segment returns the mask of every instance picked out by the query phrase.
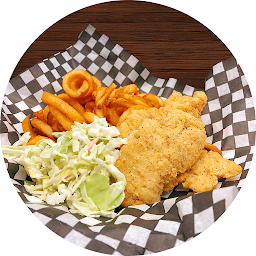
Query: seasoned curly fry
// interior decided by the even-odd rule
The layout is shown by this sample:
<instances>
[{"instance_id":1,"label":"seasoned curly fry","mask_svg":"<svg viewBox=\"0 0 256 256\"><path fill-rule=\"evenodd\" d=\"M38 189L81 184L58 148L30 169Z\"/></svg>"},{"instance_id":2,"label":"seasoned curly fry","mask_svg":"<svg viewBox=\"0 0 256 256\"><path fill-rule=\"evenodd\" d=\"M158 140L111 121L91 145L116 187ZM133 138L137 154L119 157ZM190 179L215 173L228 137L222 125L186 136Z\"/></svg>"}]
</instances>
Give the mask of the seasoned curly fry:
<instances>
[{"instance_id":1,"label":"seasoned curly fry","mask_svg":"<svg viewBox=\"0 0 256 256\"><path fill-rule=\"evenodd\" d=\"M117 86L113 83L112 83L109 88L108 87L102 97L98 99L98 101L96 101L96 106L94 110L95 113L98 117L103 118L105 117L105 103L109 97L110 95L116 87ZM96 98L97 99L97 95Z\"/></svg>"},{"instance_id":2,"label":"seasoned curly fry","mask_svg":"<svg viewBox=\"0 0 256 256\"><path fill-rule=\"evenodd\" d=\"M43 121L46 121L44 117L43 111L44 112L42 109L33 113L37 118Z\"/></svg>"},{"instance_id":3,"label":"seasoned curly fry","mask_svg":"<svg viewBox=\"0 0 256 256\"><path fill-rule=\"evenodd\" d=\"M116 110L116 108L111 108L107 107L106 110L106 118L112 125L116 126L118 122L119 118L119 116Z\"/></svg>"},{"instance_id":4,"label":"seasoned curly fry","mask_svg":"<svg viewBox=\"0 0 256 256\"><path fill-rule=\"evenodd\" d=\"M66 102L58 97L48 92L43 92L42 98L41 98L43 102L44 102L55 107L56 108L61 112L65 114L70 120L75 121L82 123L85 121L83 117L71 106Z\"/></svg>"},{"instance_id":5,"label":"seasoned curly fry","mask_svg":"<svg viewBox=\"0 0 256 256\"><path fill-rule=\"evenodd\" d=\"M52 135L53 131L52 127L45 122L37 118L33 118L32 120L31 118L31 123L34 127L40 131L48 137L52 139L54 139L54 136Z\"/></svg>"},{"instance_id":6,"label":"seasoned curly fry","mask_svg":"<svg viewBox=\"0 0 256 256\"><path fill-rule=\"evenodd\" d=\"M70 96L74 98L80 98L84 97L85 98L89 96L90 96L90 92L92 88L94 85L93 79L92 77L87 71L79 69L74 69L65 75L63 79L62 85L65 92Z\"/></svg>"},{"instance_id":7,"label":"seasoned curly fry","mask_svg":"<svg viewBox=\"0 0 256 256\"><path fill-rule=\"evenodd\" d=\"M47 104L44 109L34 112L34 115L40 120L50 126L53 131L63 131L70 130L75 121L82 123L84 122L89 123L93 122L95 116L106 119L109 125L117 125L121 123L131 111L133 109L138 109L154 107L158 108L163 106L163 102L161 98L150 93L142 93L141 94L136 84L130 84L117 88L117 84L113 83L108 87L103 87L99 79L94 76L90 75L87 71L79 69L74 69L65 75L62 82L62 85L65 92L56 96L48 92L44 92L41 99ZM24 121L25 130L31 131L32 136L45 135L45 132L36 127L32 128L29 121L30 117L29 115Z\"/></svg>"},{"instance_id":8,"label":"seasoned curly fry","mask_svg":"<svg viewBox=\"0 0 256 256\"><path fill-rule=\"evenodd\" d=\"M139 94L138 96L143 98L152 104L154 108L155 107L158 108L163 107L164 104L162 99L159 97L153 94L149 93L142 93L144 94Z\"/></svg>"},{"instance_id":9,"label":"seasoned curly fry","mask_svg":"<svg viewBox=\"0 0 256 256\"><path fill-rule=\"evenodd\" d=\"M24 133L29 132L31 137L34 137L38 135L33 129L30 122L30 116L32 115L28 114L30 115L26 116L22 123L22 128Z\"/></svg>"},{"instance_id":10,"label":"seasoned curly fry","mask_svg":"<svg viewBox=\"0 0 256 256\"><path fill-rule=\"evenodd\" d=\"M71 120L56 108L54 106L50 105L49 106L50 110L55 119L58 121L65 130L71 130L72 126L75 123L71 121L73 120Z\"/></svg>"},{"instance_id":11,"label":"seasoned curly fry","mask_svg":"<svg viewBox=\"0 0 256 256\"><path fill-rule=\"evenodd\" d=\"M81 115L83 115L85 111L84 107L74 98L73 98L68 95L63 93L63 94L58 95L58 97L66 102L70 105Z\"/></svg>"},{"instance_id":12,"label":"seasoned curly fry","mask_svg":"<svg viewBox=\"0 0 256 256\"><path fill-rule=\"evenodd\" d=\"M135 104L136 105L141 105L145 106L152 107L152 106L151 102L148 101L141 97L135 95L131 95L126 93L118 93L119 97L123 98L130 102Z\"/></svg>"}]
</instances>

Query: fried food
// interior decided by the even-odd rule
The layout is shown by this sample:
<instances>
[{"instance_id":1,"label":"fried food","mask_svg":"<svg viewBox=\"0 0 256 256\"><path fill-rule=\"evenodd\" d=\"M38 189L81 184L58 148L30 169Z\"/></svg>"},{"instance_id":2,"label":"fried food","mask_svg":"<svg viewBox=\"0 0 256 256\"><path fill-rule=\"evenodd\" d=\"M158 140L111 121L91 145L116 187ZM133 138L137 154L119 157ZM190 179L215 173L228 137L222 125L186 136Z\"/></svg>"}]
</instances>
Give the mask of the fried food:
<instances>
[{"instance_id":1,"label":"fried food","mask_svg":"<svg viewBox=\"0 0 256 256\"><path fill-rule=\"evenodd\" d=\"M118 128L122 122L123 123L126 119L132 112L134 110L147 109L151 108L146 106L140 105L135 105L131 107L127 109L127 110L122 113L116 125Z\"/></svg>"},{"instance_id":2,"label":"fried food","mask_svg":"<svg viewBox=\"0 0 256 256\"><path fill-rule=\"evenodd\" d=\"M171 94L169 98L164 101L164 106L168 106L168 108L173 109L179 109L187 113L189 113L199 118L204 107L207 101L207 98L205 93L201 91L196 91L193 95L193 97L187 96L182 96L182 94L178 92L176 93Z\"/></svg>"},{"instance_id":3,"label":"fried food","mask_svg":"<svg viewBox=\"0 0 256 256\"><path fill-rule=\"evenodd\" d=\"M96 96L96 100L95 101L96 105L94 111L94 112L98 117L102 118L106 117L105 116L107 101L110 95L114 90L116 87L116 86L113 82L109 87L105 89L104 94L102 94L99 98L97 94Z\"/></svg>"},{"instance_id":4,"label":"fried food","mask_svg":"<svg viewBox=\"0 0 256 256\"><path fill-rule=\"evenodd\" d=\"M136 130L134 137L129 142L127 145L122 146L120 153L115 165L125 176L127 180L127 185L125 191L125 198L123 202L123 206L153 203L159 201L162 192L171 190L177 183L177 175L190 169L193 164L197 161L204 147L206 136L204 125L200 117L193 114L201 112L201 107L205 101L202 95L195 94L194 97L182 96L186 99L181 98L177 101L168 100L170 103L161 108L153 108L137 110L133 110L118 127L122 137L126 137ZM196 102L196 104L191 104L189 109L180 109L179 105L179 101ZM175 95L171 98L176 99Z\"/></svg>"},{"instance_id":5,"label":"fried food","mask_svg":"<svg viewBox=\"0 0 256 256\"><path fill-rule=\"evenodd\" d=\"M94 121L94 117L97 115L93 114L95 113L89 112L88 111L84 113L83 115L84 119L85 117L86 123L92 123Z\"/></svg>"},{"instance_id":6,"label":"fried food","mask_svg":"<svg viewBox=\"0 0 256 256\"><path fill-rule=\"evenodd\" d=\"M44 113L42 112L44 112L42 109L33 113L35 117L36 117L41 120L45 122L46 119L44 117Z\"/></svg>"},{"instance_id":7,"label":"fried food","mask_svg":"<svg viewBox=\"0 0 256 256\"><path fill-rule=\"evenodd\" d=\"M205 142L205 149L207 149L217 152L222 156L222 153L220 149L217 149L219 148L209 143Z\"/></svg>"},{"instance_id":8,"label":"fried food","mask_svg":"<svg viewBox=\"0 0 256 256\"><path fill-rule=\"evenodd\" d=\"M53 106L61 112L65 114L71 121L76 121L81 123L85 122L84 118L70 105L66 102L57 96L54 95L48 92L44 91L41 98L44 103L45 101L45 103Z\"/></svg>"},{"instance_id":9,"label":"fried food","mask_svg":"<svg viewBox=\"0 0 256 256\"><path fill-rule=\"evenodd\" d=\"M45 122L37 118L33 118L32 120L31 118L31 123L33 126L34 127L44 134L45 136L49 137L49 138L54 140L54 136L52 135L53 131L51 126L50 126Z\"/></svg>"},{"instance_id":10,"label":"fried food","mask_svg":"<svg viewBox=\"0 0 256 256\"><path fill-rule=\"evenodd\" d=\"M115 126L116 126L119 120L119 116L117 112L117 109L113 107L111 107L113 108L110 107L106 108L106 119L110 121L109 122Z\"/></svg>"},{"instance_id":11,"label":"fried food","mask_svg":"<svg viewBox=\"0 0 256 256\"><path fill-rule=\"evenodd\" d=\"M50 139L50 138L45 136L37 135L37 136L30 138L27 144L28 145L34 145L39 141L43 139Z\"/></svg>"},{"instance_id":12,"label":"fried food","mask_svg":"<svg viewBox=\"0 0 256 256\"><path fill-rule=\"evenodd\" d=\"M138 87L134 84L131 84L124 86L114 90L114 91L111 95L111 97L113 97L119 93L135 94L138 92Z\"/></svg>"},{"instance_id":13,"label":"fried food","mask_svg":"<svg viewBox=\"0 0 256 256\"><path fill-rule=\"evenodd\" d=\"M94 83L92 77L87 71L79 69L74 69L65 75L62 83L64 91L70 96L74 98L82 98L82 97L86 98L90 96L91 87Z\"/></svg>"},{"instance_id":14,"label":"fried food","mask_svg":"<svg viewBox=\"0 0 256 256\"><path fill-rule=\"evenodd\" d=\"M196 91L193 96L184 96L180 93L173 93L165 102L159 97L150 93L140 93L136 84L129 84L120 88L113 83L108 87L103 87L99 80L84 70L75 69L65 75L63 79L63 89L67 92L57 96L47 92L42 94L42 101L48 104L44 109L35 112L30 125L30 114L25 118L22 124L24 132L29 131L31 136L30 143L35 143L41 138L47 137L53 139L52 131L66 131L71 129L75 121L82 123L92 123L95 116L106 119L110 126L115 125L120 131L121 137L126 138L135 131L134 136L126 145L122 146L120 153L115 165L125 175L127 182L125 193L124 206L153 203L159 201L163 191L170 191L181 182L185 188L190 188L196 192L207 191L215 187L220 177L229 178L234 176L241 172L241 167L223 158L220 150L212 144L205 142L206 134L201 117L201 112L207 101L205 93L201 91ZM204 148L214 151L209 153Z\"/></svg>"},{"instance_id":15,"label":"fried food","mask_svg":"<svg viewBox=\"0 0 256 256\"><path fill-rule=\"evenodd\" d=\"M118 93L118 95L121 99L122 98L135 105L142 105L148 107L146 106L150 107L154 107L153 106L150 101L145 100L143 97L140 97L136 95L132 95L125 93Z\"/></svg>"},{"instance_id":16,"label":"fried food","mask_svg":"<svg viewBox=\"0 0 256 256\"><path fill-rule=\"evenodd\" d=\"M28 114L30 115L27 115L24 119L22 123L22 128L24 132L24 133L29 132L31 137L34 137L38 135L34 130L31 125L30 120L30 116L32 115Z\"/></svg>"},{"instance_id":17,"label":"fried food","mask_svg":"<svg viewBox=\"0 0 256 256\"><path fill-rule=\"evenodd\" d=\"M178 175L178 183L182 183L183 187L191 189L195 192L203 192L212 190L217 186L218 181L221 177L226 178L231 178L236 176L241 173L242 169L241 166L237 165L234 161L231 161L222 157L219 153L211 151L203 150L199 158L196 162L191 168L191 169L182 174Z\"/></svg>"},{"instance_id":18,"label":"fried food","mask_svg":"<svg viewBox=\"0 0 256 256\"><path fill-rule=\"evenodd\" d=\"M158 108L163 106L163 100L158 96L148 93L139 94L140 92L135 84L129 84L119 88L113 83L108 87L103 87L101 83L96 77L91 75L86 71L79 69L75 69L66 74L63 79L62 83L63 89L67 92L58 95L54 95L48 92L43 92L41 99L46 104L45 108L33 113L35 117L42 121L51 127L52 130L56 132L70 130L75 121L82 123L84 122L89 123L94 122L94 116L105 118L110 126L117 125L120 121L124 120L126 115L134 109L147 108L154 107ZM46 136L45 132L40 131L37 127L32 127L30 124L30 116L24 119L23 124L23 132L30 131L31 136L42 135Z\"/></svg>"},{"instance_id":19,"label":"fried food","mask_svg":"<svg viewBox=\"0 0 256 256\"><path fill-rule=\"evenodd\" d=\"M75 69L67 73L63 78L62 85L65 93L54 95L48 92L44 92L41 98L43 102L47 104L44 109L42 109L33 113L37 118L51 126L53 131L63 131L70 130L75 121L82 123L85 122L90 123L94 121L94 116L98 116L100 118L105 118L110 126L117 125L120 121L120 117L124 120L128 110L130 111L135 108L147 108L154 107L158 108L163 106L163 100L159 97L150 93L145 93L141 94L136 84L130 84L117 88L117 85L113 83L108 87L103 87L99 79L91 75L87 71L80 69ZM29 126L29 118L24 120L24 128L26 131L30 130L32 135L46 135L37 129ZM124 112L126 112L124 116L122 116Z\"/></svg>"},{"instance_id":20,"label":"fried food","mask_svg":"<svg viewBox=\"0 0 256 256\"><path fill-rule=\"evenodd\" d=\"M58 97L66 102L70 105L81 115L83 115L85 113L85 109L84 108L76 99L71 97L64 93L63 94L59 94Z\"/></svg>"},{"instance_id":21,"label":"fried food","mask_svg":"<svg viewBox=\"0 0 256 256\"><path fill-rule=\"evenodd\" d=\"M74 126L74 122L73 122L66 116L56 108L54 106L50 105L49 104L49 108L53 116L65 130L71 130L72 126L73 124Z\"/></svg>"},{"instance_id":22,"label":"fried food","mask_svg":"<svg viewBox=\"0 0 256 256\"><path fill-rule=\"evenodd\" d=\"M138 96L143 98L150 102L151 103L153 107L159 108L164 106L164 101L159 97L153 94L149 93L142 93L138 95Z\"/></svg>"},{"instance_id":23,"label":"fried food","mask_svg":"<svg viewBox=\"0 0 256 256\"><path fill-rule=\"evenodd\" d=\"M48 105L43 109L43 113L44 119L49 125L48 120L48 116L50 112L49 105Z\"/></svg>"}]
</instances>

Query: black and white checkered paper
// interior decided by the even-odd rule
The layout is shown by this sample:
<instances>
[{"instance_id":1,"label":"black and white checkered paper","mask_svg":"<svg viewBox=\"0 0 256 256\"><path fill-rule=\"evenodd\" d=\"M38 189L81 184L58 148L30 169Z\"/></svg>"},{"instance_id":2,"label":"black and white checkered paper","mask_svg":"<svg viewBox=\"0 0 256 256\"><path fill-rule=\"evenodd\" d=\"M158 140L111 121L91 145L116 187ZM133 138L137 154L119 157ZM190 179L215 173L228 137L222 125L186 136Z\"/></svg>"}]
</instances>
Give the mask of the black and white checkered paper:
<instances>
[{"instance_id":1,"label":"black and white checkered paper","mask_svg":"<svg viewBox=\"0 0 256 256\"><path fill-rule=\"evenodd\" d=\"M242 174L228 180L221 180L214 191L195 194L179 185L170 193L163 193L161 201L152 205L140 205L117 209L118 215L113 219L103 217L96 219L69 213L68 209L61 205L48 205L26 192L22 182L28 178L23 167L6 161L8 172L19 195L33 214L51 230L68 241L87 249L101 253L121 255L138 255L159 252L175 247L191 239L201 233L216 221L232 202L239 191L247 175L252 159L254 148L256 124L253 100L244 74L234 58L230 58L215 65L209 72L205 81L205 91L209 100L202 113L202 119L206 126L207 136L207 141L221 148L224 157L233 160L244 168ZM191 96L196 89L188 85L183 84L173 78L167 80L151 76L148 70L142 66L137 58L131 55L119 45L111 42L106 35L98 33L94 27L90 25L79 35L78 41L64 52L55 55L38 63L20 74L9 82L4 98L1 115L1 145L13 144L19 137L22 132L21 123L26 116L46 106L41 100L42 92L46 91L56 94L62 93L62 78L68 72L76 68L85 69L100 80L104 86L108 86L113 82L119 86L134 83L139 87L142 92L150 92L165 99L173 92L178 91Z\"/></svg>"}]
</instances>

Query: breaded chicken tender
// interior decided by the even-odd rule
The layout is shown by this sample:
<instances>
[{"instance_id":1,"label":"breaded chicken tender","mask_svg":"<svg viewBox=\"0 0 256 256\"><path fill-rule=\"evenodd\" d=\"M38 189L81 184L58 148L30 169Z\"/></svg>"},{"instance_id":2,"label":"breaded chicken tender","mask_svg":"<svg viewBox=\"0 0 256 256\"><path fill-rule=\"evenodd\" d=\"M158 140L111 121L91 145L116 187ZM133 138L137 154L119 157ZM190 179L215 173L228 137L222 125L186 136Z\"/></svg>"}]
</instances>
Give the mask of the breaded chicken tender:
<instances>
[{"instance_id":1,"label":"breaded chicken tender","mask_svg":"<svg viewBox=\"0 0 256 256\"><path fill-rule=\"evenodd\" d=\"M118 169L126 176L127 184L125 191L125 198L123 202L124 206L153 203L159 201L162 192L171 190L178 183L177 175L190 169L200 156L203 149L206 136L204 125L200 117L200 114L207 99L204 93L194 93L194 97L187 96L183 96L179 93L172 95L168 100L164 107L158 109L154 108L138 110L134 110L118 127L122 137L126 137L136 130L134 137L129 141L127 145L122 146L119 156L115 164ZM182 108L184 101L187 107L186 109Z\"/></svg>"},{"instance_id":2,"label":"breaded chicken tender","mask_svg":"<svg viewBox=\"0 0 256 256\"><path fill-rule=\"evenodd\" d=\"M242 169L241 166L237 165L234 161L231 161L222 157L219 153L211 151L203 150L200 157L196 162L191 168L190 170L178 175L178 183L182 183L183 187L191 189L195 192L203 192L212 190L217 186L218 181L221 177L226 178L231 178L236 176L241 173Z\"/></svg>"},{"instance_id":3,"label":"breaded chicken tender","mask_svg":"<svg viewBox=\"0 0 256 256\"><path fill-rule=\"evenodd\" d=\"M164 101L164 106L168 106L170 108L175 109L179 109L187 113L189 113L199 118L204 107L207 101L207 97L205 93L201 91L196 91L193 95L193 97L187 96L182 96L182 94L178 92L176 93L171 94L169 98Z\"/></svg>"}]
</instances>

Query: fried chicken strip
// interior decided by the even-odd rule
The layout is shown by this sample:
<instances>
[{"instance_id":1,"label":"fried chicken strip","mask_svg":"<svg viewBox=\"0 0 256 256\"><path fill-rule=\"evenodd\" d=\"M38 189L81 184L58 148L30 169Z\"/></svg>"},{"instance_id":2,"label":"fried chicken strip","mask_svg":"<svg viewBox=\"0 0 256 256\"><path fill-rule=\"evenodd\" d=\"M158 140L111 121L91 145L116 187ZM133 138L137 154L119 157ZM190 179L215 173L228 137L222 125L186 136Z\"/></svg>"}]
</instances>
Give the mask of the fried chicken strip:
<instances>
[{"instance_id":1,"label":"fried chicken strip","mask_svg":"<svg viewBox=\"0 0 256 256\"><path fill-rule=\"evenodd\" d=\"M190 169L193 164L197 161L204 147L206 136L204 126L200 116L203 106L206 102L206 95L200 92L194 94L194 97L186 96L182 96L178 93L170 97L166 105L160 109L152 108L145 110L134 110L118 128L122 137L126 137L137 129L135 136L131 139L127 145L122 146L120 153L115 165L125 176L127 181L127 185L125 191L125 198L123 202L124 206L140 204L147 204L156 202L160 200L160 196L163 190L167 191L171 190L176 183L177 175ZM184 103L188 108L182 108Z\"/></svg>"},{"instance_id":2,"label":"fried chicken strip","mask_svg":"<svg viewBox=\"0 0 256 256\"><path fill-rule=\"evenodd\" d=\"M198 118L199 118L204 107L207 101L207 97L205 93L201 91L196 91L193 95L193 97L189 96L182 96L182 94L178 92L176 93L171 94L169 98L164 101L164 107L168 106L169 109L179 109L187 113L189 113Z\"/></svg>"},{"instance_id":3,"label":"fried chicken strip","mask_svg":"<svg viewBox=\"0 0 256 256\"><path fill-rule=\"evenodd\" d=\"M200 157L196 162L191 168L190 170L178 175L178 183L182 183L183 187L191 189L195 192L203 192L212 190L217 186L218 181L221 177L226 178L231 178L236 176L241 173L242 167L238 165L233 161L223 158L219 153L211 151L203 150Z\"/></svg>"}]
</instances>

